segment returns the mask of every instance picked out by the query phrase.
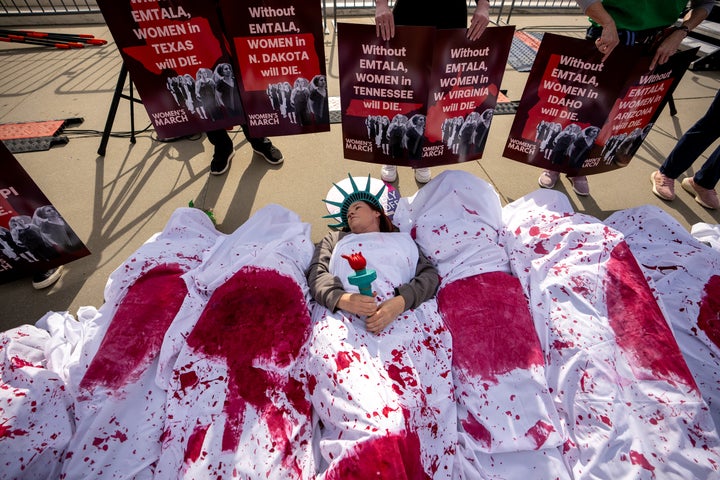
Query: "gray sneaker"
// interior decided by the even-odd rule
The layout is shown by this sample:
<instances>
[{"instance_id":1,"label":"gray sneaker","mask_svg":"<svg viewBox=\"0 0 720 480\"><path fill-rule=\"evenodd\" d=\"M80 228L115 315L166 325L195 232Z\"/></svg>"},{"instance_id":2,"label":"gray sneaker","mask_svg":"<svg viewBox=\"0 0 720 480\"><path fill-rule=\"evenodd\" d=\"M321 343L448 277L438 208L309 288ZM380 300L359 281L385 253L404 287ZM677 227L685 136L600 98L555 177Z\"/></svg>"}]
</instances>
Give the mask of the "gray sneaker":
<instances>
[{"instance_id":1,"label":"gray sneaker","mask_svg":"<svg viewBox=\"0 0 720 480\"><path fill-rule=\"evenodd\" d=\"M660 198L667 201L671 201L675 199L674 184L675 180L662 174L658 169L657 171L652 172L650 178L653 185L652 190L653 193Z\"/></svg>"},{"instance_id":2,"label":"gray sneaker","mask_svg":"<svg viewBox=\"0 0 720 480\"><path fill-rule=\"evenodd\" d=\"M686 191L695 196L695 200L701 205L706 208L713 210L720 208L720 201L717 194L714 189L707 189L697 185L692 177L688 177L682 180L681 185Z\"/></svg>"}]
</instances>

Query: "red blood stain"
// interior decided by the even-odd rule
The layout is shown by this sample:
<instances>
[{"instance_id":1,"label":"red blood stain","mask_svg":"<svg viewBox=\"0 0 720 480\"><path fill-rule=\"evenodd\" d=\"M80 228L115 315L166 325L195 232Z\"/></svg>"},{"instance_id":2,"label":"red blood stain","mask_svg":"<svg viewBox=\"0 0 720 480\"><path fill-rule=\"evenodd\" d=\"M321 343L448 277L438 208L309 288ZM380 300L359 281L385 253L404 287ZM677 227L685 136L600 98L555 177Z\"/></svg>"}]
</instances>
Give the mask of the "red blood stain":
<instances>
[{"instance_id":1,"label":"red blood stain","mask_svg":"<svg viewBox=\"0 0 720 480\"><path fill-rule=\"evenodd\" d=\"M708 337L715 346L720 347L720 276L715 275L709 279L705 287L703 297L701 301L697 322L698 326Z\"/></svg>"},{"instance_id":2,"label":"red blood stain","mask_svg":"<svg viewBox=\"0 0 720 480\"><path fill-rule=\"evenodd\" d=\"M472 415L468 414L467 418L461 421L462 426L466 433L479 442L486 448L489 449L492 443L492 433Z\"/></svg>"},{"instance_id":3,"label":"red blood stain","mask_svg":"<svg viewBox=\"0 0 720 480\"><path fill-rule=\"evenodd\" d=\"M390 413L396 411L397 409L390 408L389 406L385 406L382 410L382 413L385 418L389 418Z\"/></svg>"},{"instance_id":4,"label":"red blood stain","mask_svg":"<svg viewBox=\"0 0 720 480\"><path fill-rule=\"evenodd\" d=\"M19 369L25 367L35 367L35 365L31 362L27 361L27 360L20 357L18 357L14 356L10 358L10 364L13 369Z\"/></svg>"},{"instance_id":5,"label":"red blood stain","mask_svg":"<svg viewBox=\"0 0 720 480\"><path fill-rule=\"evenodd\" d=\"M295 281L275 271L245 266L214 292L187 341L188 345L197 351L226 362L228 370L228 390L223 410L227 417L222 444L222 451L236 451L240 437L246 405L251 404L262 417L278 447L290 462L290 441L287 435L292 426L287 426L286 412L272 402L272 395L285 395L301 415L310 416L310 404L306 393L286 375L278 375L275 371L287 367L295 361L309 333L310 318L303 293Z\"/></svg>"},{"instance_id":6,"label":"red blood stain","mask_svg":"<svg viewBox=\"0 0 720 480\"><path fill-rule=\"evenodd\" d=\"M533 251L537 254L542 255L546 255L550 252L545 248L545 242L537 242L535 246Z\"/></svg>"},{"instance_id":7,"label":"red blood stain","mask_svg":"<svg viewBox=\"0 0 720 480\"><path fill-rule=\"evenodd\" d=\"M167 329L175 317L187 294L186 284L180 276L185 272L179 264L165 264L152 269L135 281L121 301L96 354L80 384L80 390L91 390L99 386L111 389L118 389L138 379L158 354Z\"/></svg>"},{"instance_id":8,"label":"red blood stain","mask_svg":"<svg viewBox=\"0 0 720 480\"><path fill-rule=\"evenodd\" d=\"M581 277L573 277L568 280L572 285L572 291L577 294L585 297L589 297L591 293L587 286Z\"/></svg>"},{"instance_id":9,"label":"red blood stain","mask_svg":"<svg viewBox=\"0 0 720 480\"><path fill-rule=\"evenodd\" d=\"M301 413L305 414L305 413L309 414L311 406L309 402L306 385L301 381L294 378L289 378L287 381L284 393L290 404L298 407Z\"/></svg>"},{"instance_id":10,"label":"red blood stain","mask_svg":"<svg viewBox=\"0 0 720 480\"><path fill-rule=\"evenodd\" d=\"M504 272L490 272L455 281L447 285L438 294L439 310L453 338L453 365L485 380L497 382L497 376L508 373L515 369L527 369L535 365L543 365L543 355L526 298L518 279Z\"/></svg>"},{"instance_id":11,"label":"red blood stain","mask_svg":"<svg viewBox=\"0 0 720 480\"><path fill-rule=\"evenodd\" d=\"M414 377L412 368L408 366L399 367L398 365L392 364L387 367L388 376L396 383L392 387L398 394L402 394L402 391L409 385L412 387L417 386L417 382Z\"/></svg>"},{"instance_id":12,"label":"red blood stain","mask_svg":"<svg viewBox=\"0 0 720 480\"><path fill-rule=\"evenodd\" d=\"M624 353L637 378L642 379L662 379L673 385L680 382L697 392L697 387L670 329L637 262L625 242L621 242L613 250L607 266L607 276L604 283L604 288L610 324L615 334L617 343Z\"/></svg>"},{"instance_id":13,"label":"red blood stain","mask_svg":"<svg viewBox=\"0 0 720 480\"><path fill-rule=\"evenodd\" d=\"M580 382L581 391L586 392L588 391L586 387L586 383L590 380L590 378L587 372L588 371L584 371L581 377Z\"/></svg>"},{"instance_id":14,"label":"red blood stain","mask_svg":"<svg viewBox=\"0 0 720 480\"><path fill-rule=\"evenodd\" d=\"M552 345L554 350L558 350L556 351L562 350L568 348L574 348L574 344L575 343L570 340L565 339L561 340L559 339L555 339L557 340L554 340Z\"/></svg>"},{"instance_id":15,"label":"red blood stain","mask_svg":"<svg viewBox=\"0 0 720 480\"><path fill-rule=\"evenodd\" d=\"M336 359L336 364L338 372L339 371L349 368L353 361L354 360L360 360L360 355L356 352L341 351L343 352L338 352Z\"/></svg>"},{"instance_id":16,"label":"red blood stain","mask_svg":"<svg viewBox=\"0 0 720 480\"><path fill-rule=\"evenodd\" d=\"M5 424L11 420L7 419L4 424L0 424L0 439L7 439L14 438L20 436L24 436L28 434L28 432L24 430L20 429L12 429L11 426Z\"/></svg>"},{"instance_id":17,"label":"red blood stain","mask_svg":"<svg viewBox=\"0 0 720 480\"><path fill-rule=\"evenodd\" d=\"M187 390L187 389L192 387L199 383L199 381L196 371L189 371L179 375L180 387L183 391Z\"/></svg>"},{"instance_id":18,"label":"red blood stain","mask_svg":"<svg viewBox=\"0 0 720 480\"><path fill-rule=\"evenodd\" d=\"M650 471L654 471L655 467L651 464L643 454L633 450L630 450L630 460L633 465L639 465L643 468Z\"/></svg>"},{"instance_id":19,"label":"red blood stain","mask_svg":"<svg viewBox=\"0 0 720 480\"><path fill-rule=\"evenodd\" d=\"M405 434L389 435L364 441L356 445L348 455L332 465L325 475L325 480L363 480L370 479L393 480L420 480L431 478L423 469L420 458L420 442L416 433L407 433Z\"/></svg>"},{"instance_id":20,"label":"red blood stain","mask_svg":"<svg viewBox=\"0 0 720 480\"><path fill-rule=\"evenodd\" d=\"M526 437L530 437L534 440L536 445L536 449L540 449L547 440L551 433L555 431L554 427L550 424L540 420L526 432Z\"/></svg>"},{"instance_id":21,"label":"red blood stain","mask_svg":"<svg viewBox=\"0 0 720 480\"><path fill-rule=\"evenodd\" d=\"M437 228L438 229L433 229L432 232L437 235L439 235L443 233L448 233L449 231L447 225L442 225Z\"/></svg>"},{"instance_id":22,"label":"red blood stain","mask_svg":"<svg viewBox=\"0 0 720 480\"><path fill-rule=\"evenodd\" d=\"M307 386L308 390L311 395L315 393L314 392L318 382L316 377L313 375L309 375L307 381Z\"/></svg>"},{"instance_id":23,"label":"red blood stain","mask_svg":"<svg viewBox=\"0 0 720 480\"><path fill-rule=\"evenodd\" d=\"M188 439L188 444L185 453L185 463L194 463L199 459L202 452L202 448L207 432L209 425L197 425Z\"/></svg>"}]
</instances>

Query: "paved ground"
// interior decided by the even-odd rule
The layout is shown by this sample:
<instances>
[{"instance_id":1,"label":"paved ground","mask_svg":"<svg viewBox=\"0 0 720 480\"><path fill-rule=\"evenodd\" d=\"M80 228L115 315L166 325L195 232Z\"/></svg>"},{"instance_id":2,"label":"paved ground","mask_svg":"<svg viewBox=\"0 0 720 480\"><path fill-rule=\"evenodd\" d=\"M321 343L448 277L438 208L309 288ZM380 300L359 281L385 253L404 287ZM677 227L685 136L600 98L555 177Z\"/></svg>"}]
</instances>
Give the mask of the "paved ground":
<instances>
[{"instance_id":1,"label":"paved ground","mask_svg":"<svg viewBox=\"0 0 720 480\"><path fill-rule=\"evenodd\" d=\"M48 311L68 311L75 315L80 306L101 306L107 276L149 237L162 229L173 210L193 200L197 206L214 209L220 231L231 232L265 204L277 203L293 210L312 226L312 239L317 240L327 231L323 199L333 181L343 180L347 174L379 176L379 166L342 158L341 127L335 123L327 133L274 138L287 161L276 168L254 157L241 132L233 132L237 152L230 171L220 178L208 175L211 149L205 138L168 143L157 141L150 129L138 135L135 145L125 136L111 137L104 157L97 152L122 61L113 42L105 46L66 51L16 44L0 44L0 63L3 73L0 89L0 123L84 117L84 123L70 131L70 143L41 152L16 154L19 161L91 250L92 255L67 265L63 278L50 289L34 291L28 278L0 285L0 330L35 321ZM568 195L576 210L602 219L619 210L649 203L664 208L687 228L698 222L720 223L720 213L706 211L678 186L678 199L668 204L651 194L649 174L657 168L682 133L703 114L720 85L720 72L689 72L685 76L674 96L678 112L674 118L665 110L629 167L590 178L592 196L585 199L574 194L565 178L557 187ZM493 184L506 204L537 188L538 169L500 157L514 116L495 115L483 160L434 169L435 174L446 168L466 170ZM576 15L548 16L513 15L512 22L515 26L579 37L587 19ZM330 95L339 96L336 41L331 26L326 42ZM507 67L502 86L511 100L519 100L528 75ZM44 29L61 32L91 33L100 38L113 40L104 24L77 26L55 26ZM418 188L410 169L402 168L396 186L403 195L412 195ZM122 101L112 132L127 132L130 128L129 102ZM136 129L150 125L143 107L135 108ZM356 17L346 21L371 23L372 19Z\"/></svg>"}]
</instances>

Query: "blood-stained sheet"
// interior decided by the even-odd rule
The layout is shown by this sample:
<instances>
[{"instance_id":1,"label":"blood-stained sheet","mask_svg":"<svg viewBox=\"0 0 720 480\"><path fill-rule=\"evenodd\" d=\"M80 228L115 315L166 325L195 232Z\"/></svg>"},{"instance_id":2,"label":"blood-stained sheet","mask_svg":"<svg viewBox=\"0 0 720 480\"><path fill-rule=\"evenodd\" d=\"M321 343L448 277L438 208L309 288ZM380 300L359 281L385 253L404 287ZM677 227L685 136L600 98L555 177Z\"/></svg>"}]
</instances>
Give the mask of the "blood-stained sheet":
<instances>
[{"instance_id":1,"label":"blood-stained sheet","mask_svg":"<svg viewBox=\"0 0 720 480\"><path fill-rule=\"evenodd\" d=\"M412 197L401 199L394 216L394 222L413 236L425 255L437 268L441 278L438 300L439 312L452 336L453 348L452 365L455 399L458 406L459 461L462 478L521 478L524 474L536 478L571 478L563 463L559 448L563 440L561 423L546 382L543 354L527 301L518 278L512 275L507 255L499 240L503 227L500 201L495 191L486 183L466 172L444 171Z\"/></svg>"},{"instance_id":2,"label":"blood-stained sheet","mask_svg":"<svg viewBox=\"0 0 720 480\"><path fill-rule=\"evenodd\" d=\"M720 426L720 250L710 248L688 232L672 217L657 207L644 206L615 213L606 220L606 224L622 232L629 247L644 274L654 286L653 292L669 322L682 353L702 395L709 407L716 427ZM707 238L705 233L699 238ZM700 228L692 230L698 232Z\"/></svg>"},{"instance_id":3,"label":"blood-stained sheet","mask_svg":"<svg viewBox=\"0 0 720 480\"><path fill-rule=\"evenodd\" d=\"M574 478L617 478L658 479L717 478L720 459L718 434L709 409L682 354L671 328L653 294L653 290L621 232L591 217L573 211L566 196L556 191L538 190L504 207L505 243L514 271L526 290L546 359L547 381L564 424L563 457ZM654 236L655 229L647 229L643 235Z\"/></svg>"},{"instance_id":4,"label":"blood-stained sheet","mask_svg":"<svg viewBox=\"0 0 720 480\"><path fill-rule=\"evenodd\" d=\"M313 332L309 347L308 373L314 410L318 418L317 440L322 460L321 473L324 479L372 478L395 479L453 478L457 431L450 368L452 341L438 314L435 300L431 299L417 308L406 311L377 336L365 330L364 319L339 310L334 313L317 304L313 309ZM334 248L329 267L330 271L344 282L346 291L358 291L346 278L354 272L342 256L361 253L377 276L371 285L380 302L393 296L395 287L408 282L414 276L418 258L418 250L410 236L403 233L378 233L345 236Z\"/></svg>"},{"instance_id":5,"label":"blood-stained sheet","mask_svg":"<svg viewBox=\"0 0 720 480\"><path fill-rule=\"evenodd\" d=\"M659 208L645 207L618 212L603 222L573 211L564 194L540 189L503 207L492 186L466 172L445 171L412 197L401 199L394 218L401 232L338 244L338 253L362 252L379 275L375 289L380 297L391 296L394 285L413 274L415 242L436 266L442 279L437 297L404 314L379 336L366 333L361 318L329 311L310 301L305 276L313 251L308 225L286 208L268 204L230 235L218 232L203 211L179 208L162 231L148 240L109 276L102 306L79 308L77 316L57 311L0 334L0 478L99 478L347 479L351 478L554 479L711 479L720 477L719 398L720 253L694 238ZM352 273L344 259L332 265L340 279Z\"/></svg>"}]
</instances>

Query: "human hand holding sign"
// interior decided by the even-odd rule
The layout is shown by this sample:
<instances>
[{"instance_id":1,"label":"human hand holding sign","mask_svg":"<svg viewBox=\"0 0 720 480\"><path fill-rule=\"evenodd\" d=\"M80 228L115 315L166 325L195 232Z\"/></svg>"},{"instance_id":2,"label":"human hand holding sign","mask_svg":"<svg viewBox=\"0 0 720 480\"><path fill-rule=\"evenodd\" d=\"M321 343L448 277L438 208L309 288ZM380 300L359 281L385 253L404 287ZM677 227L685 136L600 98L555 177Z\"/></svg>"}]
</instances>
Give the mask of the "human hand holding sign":
<instances>
[{"instance_id":1,"label":"human hand holding sign","mask_svg":"<svg viewBox=\"0 0 720 480\"><path fill-rule=\"evenodd\" d=\"M478 0L474 13L470 21L470 26L467 32L467 38L472 41L478 40L489 24L489 2L485 0Z\"/></svg>"},{"instance_id":2,"label":"human hand holding sign","mask_svg":"<svg viewBox=\"0 0 720 480\"><path fill-rule=\"evenodd\" d=\"M387 0L378 0L376 3L376 10L375 14L376 32L377 36L382 38L383 40L387 41L394 37L395 33L395 24L392 10L388 5Z\"/></svg>"}]
</instances>

